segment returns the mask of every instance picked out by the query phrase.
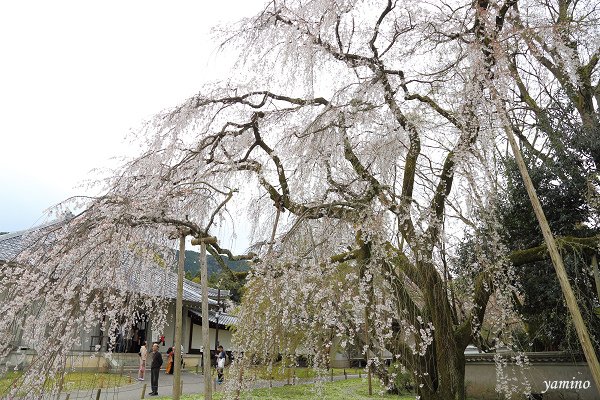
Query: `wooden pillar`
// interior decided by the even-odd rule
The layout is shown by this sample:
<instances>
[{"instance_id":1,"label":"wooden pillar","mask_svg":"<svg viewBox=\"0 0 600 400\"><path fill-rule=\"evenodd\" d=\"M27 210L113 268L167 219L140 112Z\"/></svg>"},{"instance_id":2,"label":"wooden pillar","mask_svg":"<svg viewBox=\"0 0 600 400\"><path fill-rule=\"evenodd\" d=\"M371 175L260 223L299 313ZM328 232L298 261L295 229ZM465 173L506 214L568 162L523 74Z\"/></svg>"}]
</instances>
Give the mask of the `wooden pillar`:
<instances>
[{"instance_id":1,"label":"wooden pillar","mask_svg":"<svg viewBox=\"0 0 600 400\"><path fill-rule=\"evenodd\" d=\"M193 329L194 323L193 316L190 316L190 324L189 337L189 341L188 352L191 352L193 341Z\"/></svg>"},{"instance_id":2,"label":"wooden pillar","mask_svg":"<svg viewBox=\"0 0 600 400\"><path fill-rule=\"evenodd\" d=\"M219 345L219 339L218 341L219 335L219 316L221 311L220 308L220 288L221 287L217 288L218 292L217 293L217 311L216 316L215 337L215 352L217 352L217 349ZM219 285L220 286L220 282Z\"/></svg>"}]
</instances>

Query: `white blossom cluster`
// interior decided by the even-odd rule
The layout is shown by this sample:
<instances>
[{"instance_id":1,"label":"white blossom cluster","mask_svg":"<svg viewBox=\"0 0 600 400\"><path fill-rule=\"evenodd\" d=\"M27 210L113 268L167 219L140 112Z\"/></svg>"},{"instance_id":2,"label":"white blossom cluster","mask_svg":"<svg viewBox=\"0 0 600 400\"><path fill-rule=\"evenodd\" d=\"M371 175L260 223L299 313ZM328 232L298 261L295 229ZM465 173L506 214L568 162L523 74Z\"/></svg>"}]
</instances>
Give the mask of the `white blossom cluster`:
<instances>
[{"instance_id":1,"label":"white blossom cluster","mask_svg":"<svg viewBox=\"0 0 600 400\"><path fill-rule=\"evenodd\" d=\"M582 85L580 64L586 62L569 39L590 47L591 40L579 38L583 32L597 39L596 9L587 14L572 8L574 31L564 32L556 23L546 1L526 0L517 5L498 1L450 2L294 0L268 3L260 14L215 33L241 56L230 79L206 86L180 105L159 114L136 133L142 152L104 180L104 196L64 203L85 211L39 236L17 262L2 264L0 289L7 300L1 307L0 334L21 330L24 338L43 351L31 371L60 371L78 330L104 320L104 330L112 333L123 317L128 323L139 310L152 310L158 326L164 321L164 278L172 261L173 240L181 236L207 237L227 221L251 225L252 252L240 256L253 261L236 329L235 346L243 352L234 364L229 396L236 397L249 378L246 366L261 362L275 368L293 366L303 357L318 370L330 366L337 352L368 360L368 368L391 390L398 389L400 377L408 376L421 399L464 398L464 349L486 329L498 349L501 343L512 344L509 327L519 318L512 310L511 296L520 290L500 237L496 205L503 183L501 162L505 128L523 127L523 136L533 134L531 109L521 107L524 85L543 100L546 88ZM499 388L506 393L514 392L514 380L506 378L499 357ZM544 65L547 54L564 73L555 79ZM471 238L472 253L461 259L458 248ZM246 221L230 214L230 204L247 211ZM41 388L42 377L27 373L31 387ZM207 246L212 255L232 254L218 245ZM520 82L514 69L538 78Z\"/></svg>"}]
</instances>

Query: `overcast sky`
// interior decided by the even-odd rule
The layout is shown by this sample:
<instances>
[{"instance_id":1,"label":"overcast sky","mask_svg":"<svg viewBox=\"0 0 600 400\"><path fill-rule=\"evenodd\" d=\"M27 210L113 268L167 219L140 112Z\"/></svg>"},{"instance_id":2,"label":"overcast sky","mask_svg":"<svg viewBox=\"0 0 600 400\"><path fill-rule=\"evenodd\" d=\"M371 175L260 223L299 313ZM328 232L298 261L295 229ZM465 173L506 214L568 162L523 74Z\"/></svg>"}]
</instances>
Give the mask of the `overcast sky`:
<instances>
[{"instance_id":1,"label":"overcast sky","mask_svg":"<svg viewBox=\"0 0 600 400\"><path fill-rule=\"evenodd\" d=\"M264 0L188 1L88 1L39 0L35 1L2 1L0 5L0 232L26 229L43 222L43 210L64 199L83 191L75 187L89 177L92 168L109 166L109 158L129 153L123 137L144 119L161 110L174 105L197 92L201 84L218 75L216 66L222 62L214 50L217 43L211 42L209 32L212 25L256 14Z\"/></svg>"}]
</instances>

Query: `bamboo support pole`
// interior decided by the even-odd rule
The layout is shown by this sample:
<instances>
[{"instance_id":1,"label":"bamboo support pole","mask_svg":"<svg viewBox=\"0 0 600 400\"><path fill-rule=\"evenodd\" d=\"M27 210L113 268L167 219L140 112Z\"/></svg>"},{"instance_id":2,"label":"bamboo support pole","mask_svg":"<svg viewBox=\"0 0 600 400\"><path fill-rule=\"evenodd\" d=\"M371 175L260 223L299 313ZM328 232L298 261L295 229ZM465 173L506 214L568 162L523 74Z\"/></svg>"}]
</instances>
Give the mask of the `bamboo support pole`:
<instances>
[{"instance_id":1,"label":"bamboo support pole","mask_svg":"<svg viewBox=\"0 0 600 400\"><path fill-rule=\"evenodd\" d=\"M204 355L203 359L204 381L204 398L207 400L212 400L211 385L211 369L210 365L211 361L210 352L209 326L208 311L208 280L206 256L206 246L205 242L201 242L201 275L202 297L202 327L203 349Z\"/></svg>"},{"instance_id":2,"label":"bamboo support pole","mask_svg":"<svg viewBox=\"0 0 600 400\"><path fill-rule=\"evenodd\" d=\"M530 177L525 163L513 133L508 117L501 101L500 96L495 87L490 87L491 94L496 101L497 108L500 114L502 121L502 126L506 134L533 208L539 224L558 278L560 286L573 321L581 345L597 389L600 390L600 366L587 329L578 306L577 301L569 281L564 265L563 260L554 237L552 233L533 184Z\"/></svg>"},{"instance_id":3,"label":"bamboo support pole","mask_svg":"<svg viewBox=\"0 0 600 400\"><path fill-rule=\"evenodd\" d=\"M598 267L597 256L594 254L592 257L591 263L594 275L594 276L598 298L599 302L600 300L600 272Z\"/></svg>"},{"instance_id":4,"label":"bamboo support pole","mask_svg":"<svg viewBox=\"0 0 600 400\"><path fill-rule=\"evenodd\" d=\"M365 341L367 345L366 355L367 369L368 395L372 397L372 386L371 365L369 361L370 349L369 329L368 326L368 306L366 306L365 309Z\"/></svg>"}]
</instances>

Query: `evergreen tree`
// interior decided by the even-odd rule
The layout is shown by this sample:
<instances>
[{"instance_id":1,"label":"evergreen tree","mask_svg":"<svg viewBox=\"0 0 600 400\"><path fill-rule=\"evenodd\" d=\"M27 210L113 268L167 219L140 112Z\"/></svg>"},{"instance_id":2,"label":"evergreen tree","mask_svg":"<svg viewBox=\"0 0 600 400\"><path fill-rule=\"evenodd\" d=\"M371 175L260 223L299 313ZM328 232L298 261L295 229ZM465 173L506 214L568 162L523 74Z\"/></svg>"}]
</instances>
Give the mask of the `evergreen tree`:
<instances>
[{"instance_id":1,"label":"evergreen tree","mask_svg":"<svg viewBox=\"0 0 600 400\"><path fill-rule=\"evenodd\" d=\"M549 259L515 266L516 272L524 295L516 301L529 337L525 344L533 350L540 351L579 349L579 345L575 336L553 266ZM573 161L569 167L567 159L559 164L550 164L541 162L530 162L530 174L554 235L558 237L588 237L599 233L598 227L593 224L592 211L588 204L586 196L587 182L581 171L581 164ZM543 238L515 163L511 158L505 161L506 168L507 186L505 201L501 207L504 242L510 250L524 250L543 244ZM594 315L593 310L598 301L589 258L585 253L568 251L563 254L571 283L579 298L579 303L591 334L600 330L600 319ZM561 166L557 172L557 165Z\"/></svg>"}]
</instances>

